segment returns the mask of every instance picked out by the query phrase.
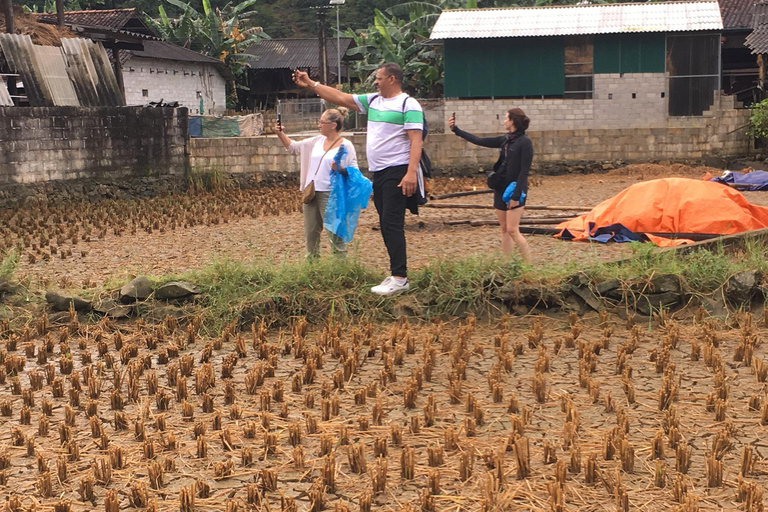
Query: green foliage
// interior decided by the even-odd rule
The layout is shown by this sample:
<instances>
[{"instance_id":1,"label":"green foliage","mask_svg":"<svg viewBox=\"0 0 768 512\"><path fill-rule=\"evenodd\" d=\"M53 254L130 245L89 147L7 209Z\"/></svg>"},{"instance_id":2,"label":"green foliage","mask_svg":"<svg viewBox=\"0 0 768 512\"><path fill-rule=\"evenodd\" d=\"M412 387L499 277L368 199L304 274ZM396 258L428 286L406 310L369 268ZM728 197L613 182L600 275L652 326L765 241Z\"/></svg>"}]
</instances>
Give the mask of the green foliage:
<instances>
[{"instance_id":1,"label":"green foliage","mask_svg":"<svg viewBox=\"0 0 768 512\"><path fill-rule=\"evenodd\" d=\"M185 275L184 279L198 283L206 292L203 304L205 308L208 327L214 332L236 319L245 324L263 318L270 324L286 324L298 316L306 316L310 322L318 322L333 313L349 316L378 315L380 298L370 293L369 287L380 280L381 276L363 265L356 259L323 258L315 262L285 263L281 265L236 262L229 260L218 261L200 271Z\"/></svg>"},{"instance_id":2,"label":"green foliage","mask_svg":"<svg viewBox=\"0 0 768 512\"><path fill-rule=\"evenodd\" d=\"M181 11L179 18L170 18L162 5L158 7L159 19L145 16L145 21L162 39L207 55L220 60L231 72L235 79L229 82L229 99L236 100L236 88L248 89L244 84L244 72L253 56L245 53L248 48L259 43L263 39L268 37L255 22L256 11L250 8L259 0L244 0L236 5L228 3L221 8L213 8L209 0L202 0L203 12L201 13L190 5L179 0L165 0L170 4Z\"/></svg>"},{"instance_id":3,"label":"green foliage","mask_svg":"<svg viewBox=\"0 0 768 512\"><path fill-rule=\"evenodd\" d=\"M454 316L466 311L486 310L491 307L493 292L506 283L513 282L520 279L525 271L520 259L496 255L494 256L476 256L458 260L439 260L424 268L413 273L410 280L417 301L427 317L442 316Z\"/></svg>"},{"instance_id":4,"label":"green foliage","mask_svg":"<svg viewBox=\"0 0 768 512\"><path fill-rule=\"evenodd\" d=\"M750 123L748 131L749 135L758 139L768 139L768 98L758 103L752 105L751 107Z\"/></svg>"},{"instance_id":5,"label":"green foliage","mask_svg":"<svg viewBox=\"0 0 768 512\"><path fill-rule=\"evenodd\" d=\"M428 38L436 16L433 7L423 7L432 4L410 5L409 22L375 9L373 24L366 29L356 31L348 30L344 35L354 38L355 46L347 52L347 56L359 58L351 63L353 75L360 81L363 89L372 88L373 73L379 66L387 62L394 62L400 65L404 72L403 88L410 93L419 97L438 97L442 95L443 75L443 57L433 45L423 44Z\"/></svg>"},{"instance_id":6,"label":"green foliage","mask_svg":"<svg viewBox=\"0 0 768 512\"><path fill-rule=\"evenodd\" d=\"M19 263L19 252L15 250L12 250L4 254L0 254L0 280L10 280L17 270Z\"/></svg>"},{"instance_id":7,"label":"green foliage","mask_svg":"<svg viewBox=\"0 0 768 512\"><path fill-rule=\"evenodd\" d=\"M190 172L188 178L188 188L191 193L206 192L212 192L231 189L235 186L231 179L222 173L220 169L216 169L202 170L195 167Z\"/></svg>"}]
</instances>

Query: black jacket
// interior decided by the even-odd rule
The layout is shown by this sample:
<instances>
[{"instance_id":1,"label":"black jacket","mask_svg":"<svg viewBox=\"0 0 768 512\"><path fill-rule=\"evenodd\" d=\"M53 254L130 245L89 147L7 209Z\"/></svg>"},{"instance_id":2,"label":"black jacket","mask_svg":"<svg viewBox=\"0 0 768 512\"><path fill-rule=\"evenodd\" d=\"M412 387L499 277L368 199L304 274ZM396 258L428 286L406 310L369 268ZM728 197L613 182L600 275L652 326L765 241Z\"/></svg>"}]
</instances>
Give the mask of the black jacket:
<instances>
[{"instance_id":1,"label":"black jacket","mask_svg":"<svg viewBox=\"0 0 768 512\"><path fill-rule=\"evenodd\" d=\"M505 159L503 146L507 139L506 134L495 137L482 138L462 130L454 125L454 133L464 139L478 146L492 148L501 148L499 158L494 165L494 172L503 174L503 187L499 188L503 192L511 182L518 182L511 201L519 201L523 191L527 196L528 178L534 154L531 140L524 134L515 139L507 148L507 155Z\"/></svg>"}]
</instances>

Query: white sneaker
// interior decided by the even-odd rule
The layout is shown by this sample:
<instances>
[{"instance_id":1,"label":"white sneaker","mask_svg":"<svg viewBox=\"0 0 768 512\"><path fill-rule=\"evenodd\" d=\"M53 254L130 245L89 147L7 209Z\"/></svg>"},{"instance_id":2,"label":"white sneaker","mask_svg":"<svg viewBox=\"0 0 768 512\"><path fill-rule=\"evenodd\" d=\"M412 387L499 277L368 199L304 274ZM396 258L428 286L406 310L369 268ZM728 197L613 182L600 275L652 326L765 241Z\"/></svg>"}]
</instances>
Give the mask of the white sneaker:
<instances>
[{"instance_id":1,"label":"white sneaker","mask_svg":"<svg viewBox=\"0 0 768 512\"><path fill-rule=\"evenodd\" d=\"M398 280L391 276L385 279L381 284L371 288L371 292L378 295L385 296L389 296L404 292L409 289L409 284L407 280L401 284Z\"/></svg>"}]
</instances>

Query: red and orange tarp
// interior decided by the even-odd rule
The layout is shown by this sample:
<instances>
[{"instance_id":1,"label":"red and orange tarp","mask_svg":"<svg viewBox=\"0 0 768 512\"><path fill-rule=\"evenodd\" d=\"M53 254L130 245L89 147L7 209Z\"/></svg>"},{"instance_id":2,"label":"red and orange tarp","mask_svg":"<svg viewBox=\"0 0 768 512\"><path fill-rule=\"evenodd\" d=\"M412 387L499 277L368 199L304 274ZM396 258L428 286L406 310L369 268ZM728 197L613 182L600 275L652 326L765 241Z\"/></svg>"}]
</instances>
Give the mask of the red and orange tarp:
<instances>
[{"instance_id":1,"label":"red and orange tarp","mask_svg":"<svg viewBox=\"0 0 768 512\"><path fill-rule=\"evenodd\" d=\"M569 240L628 241L633 238L626 233L638 235L660 246L669 246L690 243L690 239L679 238L671 239L653 234L696 234L727 235L768 227L768 208L750 204L741 192L718 183L684 178L665 178L635 184L596 206L588 213L557 225L561 232L555 236Z\"/></svg>"}]
</instances>

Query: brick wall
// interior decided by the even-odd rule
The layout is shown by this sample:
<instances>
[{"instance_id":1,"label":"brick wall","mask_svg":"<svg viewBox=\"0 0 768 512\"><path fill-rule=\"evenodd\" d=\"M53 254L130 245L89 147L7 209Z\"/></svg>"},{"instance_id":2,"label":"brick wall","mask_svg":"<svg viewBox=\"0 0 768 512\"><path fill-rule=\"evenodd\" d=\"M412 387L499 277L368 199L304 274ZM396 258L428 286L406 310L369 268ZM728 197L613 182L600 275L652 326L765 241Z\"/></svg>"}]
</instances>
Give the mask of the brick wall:
<instances>
[{"instance_id":1,"label":"brick wall","mask_svg":"<svg viewBox=\"0 0 768 512\"><path fill-rule=\"evenodd\" d=\"M203 96L205 114L222 113L226 110L226 90L225 81L218 70L211 65L189 62L185 63L161 59L152 59L133 57L123 65L123 73L127 105L141 105L162 100L167 102L176 101L189 109L190 114L200 114L198 92ZM142 91L146 91L146 97Z\"/></svg>"},{"instance_id":2,"label":"brick wall","mask_svg":"<svg viewBox=\"0 0 768 512\"><path fill-rule=\"evenodd\" d=\"M0 185L86 178L119 179L125 177L154 176L183 174L187 168L188 115L186 109L126 107L0 107Z\"/></svg>"},{"instance_id":3,"label":"brick wall","mask_svg":"<svg viewBox=\"0 0 768 512\"><path fill-rule=\"evenodd\" d=\"M708 156L726 156L746 155L749 150L749 139L746 135L746 125L750 111L741 109L714 110L710 116L676 121L680 126L611 129L607 128L539 130L528 130L536 153L534 165L552 162L567 162L605 160L644 161L699 159ZM221 171L237 173L298 172L298 158L288 154L275 136L229 139L191 139L190 144L191 166L201 169L217 169ZM436 169L474 170L490 168L498 156L498 150L481 148L468 143L450 133L432 133L426 141L426 148ZM365 157L365 134L348 135L356 147L361 168L367 168ZM493 136L502 132L502 128L485 135Z\"/></svg>"}]
</instances>

